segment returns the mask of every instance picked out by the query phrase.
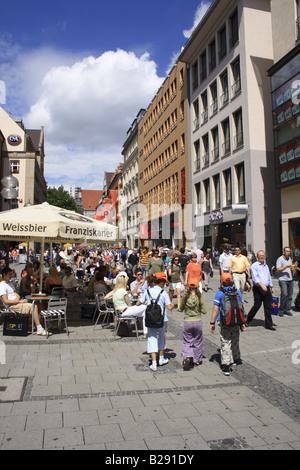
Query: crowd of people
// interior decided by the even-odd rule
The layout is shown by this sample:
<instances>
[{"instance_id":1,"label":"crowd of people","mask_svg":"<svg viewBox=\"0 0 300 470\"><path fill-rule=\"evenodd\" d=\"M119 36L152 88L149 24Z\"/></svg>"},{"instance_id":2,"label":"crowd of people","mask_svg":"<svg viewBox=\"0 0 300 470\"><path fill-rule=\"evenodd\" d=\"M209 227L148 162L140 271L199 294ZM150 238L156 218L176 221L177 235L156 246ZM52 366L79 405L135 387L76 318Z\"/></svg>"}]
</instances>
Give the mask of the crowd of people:
<instances>
[{"instance_id":1,"label":"crowd of people","mask_svg":"<svg viewBox=\"0 0 300 470\"><path fill-rule=\"evenodd\" d=\"M143 321L143 333L148 345L147 349L152 359L151 370L156 371L158 366L163 366L169 362L165 355L168 312L175 308L173 300L177 296L177 311L182 313L184 321L182 347L183 369L188 370L202 363L202 352L203 332L202 315L208 314L204 295L210 288L210 280L214 275L220 277L220 289L215 293L209 330L214 334L217 322L220 332L222 369L225 375L230 375L231 367L241 362L239 343L239 333L250 326L256 314L263 304L266 330L276 331L273 323L272 308L274 290L273 281L264 251L260 250L256 255L240 248L225 246L221 254L215 253L210 250L168 249L164 247L133 249L119 248L92 250L56 249L53 253L45 252L44 258L52 261L44 286L47 293L51 293L53 288L62 287L67 291L76 291L79 282L86 284L86 297L93 298L96 293L104 293L106 300L112 300L119 316L129 316L141 317ZM280 290L279 316L291 316L294 282L296 277L299 287L299 291L295 300L295 310L300 311L300 255L293 264L290 247L285 247L282 256L278 257L275 270ZM7 285L12 275L10 268L4 267L1 260L2 278L0 285L0 295L4 304L24 313L29 311L25 297L38 287L40 276L40 262L27 263L22 274L18 295L9 291ZM253 290L254 303L242 325L229 326L221 323L224 296L233 293L243 299L244 291ZM147 305L156 300L161 307L164 318L163 326L146 328L146 315ZM38 333L44 335L37 311L34 311L34 319Z\"/></svg>"}]
</instances>

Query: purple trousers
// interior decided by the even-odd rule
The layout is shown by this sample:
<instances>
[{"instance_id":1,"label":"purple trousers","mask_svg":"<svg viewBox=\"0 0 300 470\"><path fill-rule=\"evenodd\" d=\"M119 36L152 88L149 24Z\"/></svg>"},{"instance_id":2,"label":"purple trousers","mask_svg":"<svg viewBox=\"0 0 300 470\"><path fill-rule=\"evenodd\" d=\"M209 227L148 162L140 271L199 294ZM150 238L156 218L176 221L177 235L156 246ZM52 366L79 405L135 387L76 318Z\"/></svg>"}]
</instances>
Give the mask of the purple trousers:
<instances>
[{"instance_id":1,"label":"purple trousers","mask_svg":"<svg viewBox=\"0 0 300 470\"><path fill-rule=\"evenodd\" d=\"M198 362L202 361L202 354L203 332L203 326L202 321L194 321L190 322L184 322L183 331L182 354L184 360L188 357L193 358L193 362Z\"/></svg>"}]
</instances>

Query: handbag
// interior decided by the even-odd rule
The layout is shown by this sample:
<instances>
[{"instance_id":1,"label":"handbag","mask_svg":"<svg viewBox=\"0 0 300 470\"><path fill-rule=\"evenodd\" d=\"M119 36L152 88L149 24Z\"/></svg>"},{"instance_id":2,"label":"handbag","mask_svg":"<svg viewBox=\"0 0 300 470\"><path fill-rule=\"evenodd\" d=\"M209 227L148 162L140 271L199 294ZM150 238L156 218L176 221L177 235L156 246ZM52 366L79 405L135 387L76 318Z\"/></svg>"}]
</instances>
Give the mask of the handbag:
<instances>
[{"instance_id":1,"label":"handbag","mask_svg":"<svg viewBox=\"0 0 300 470\"><path fill-rule=\"evenodd\" d=\"M21 315L15 314L11 313L13 314L7 314L4 316L3 329L3 335L6 336L24 336L24 337L28 335L28 322L29 316L27 315Z\"/></svg>"}]
</instances>

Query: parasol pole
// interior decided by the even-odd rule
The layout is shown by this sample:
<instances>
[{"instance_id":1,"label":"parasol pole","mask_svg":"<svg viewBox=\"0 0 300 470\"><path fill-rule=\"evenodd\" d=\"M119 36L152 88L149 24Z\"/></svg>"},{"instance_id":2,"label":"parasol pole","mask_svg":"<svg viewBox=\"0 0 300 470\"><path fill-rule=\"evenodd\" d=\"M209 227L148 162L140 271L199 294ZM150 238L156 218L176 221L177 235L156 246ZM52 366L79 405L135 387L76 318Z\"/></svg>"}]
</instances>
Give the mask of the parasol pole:
<instances>
[{"instance_id":1,"label":"parasol pole","mask_svg":"<svg viewBox=\"0 0 300 470\"><path fill-rule=\"evenodd\" d=\"M40 288L39 292L41 295L42 291L43 280L44 262L44 252L45 244L45 240L43 237L42 242L41 254L40 271Z\"/></svg>"}]
</instances>

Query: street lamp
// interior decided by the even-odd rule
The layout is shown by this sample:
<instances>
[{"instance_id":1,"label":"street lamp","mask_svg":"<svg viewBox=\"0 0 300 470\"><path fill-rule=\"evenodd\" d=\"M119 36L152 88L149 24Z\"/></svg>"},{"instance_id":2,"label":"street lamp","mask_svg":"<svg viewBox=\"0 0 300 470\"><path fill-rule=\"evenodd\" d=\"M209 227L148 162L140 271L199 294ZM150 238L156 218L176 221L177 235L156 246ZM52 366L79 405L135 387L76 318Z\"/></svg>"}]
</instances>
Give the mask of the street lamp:
<instances>
[{"instance_id":1,"label":"street lamp","mask_svg":"<svg viewBox=\"0 0 300 470\"><path fill-rule=\"evenodd\" d=\"M18 190L17 188L19 183L17 178L16 178L10 174L9 176L6 176L2 178L1 182L3 186L3 188L1 192L2 197L8 201L8 207L10 211L10 201L17 198L18 196ZM7 241L6 254L6 265L9 266L9 241Z\"/></svg>"}]
</instances>

